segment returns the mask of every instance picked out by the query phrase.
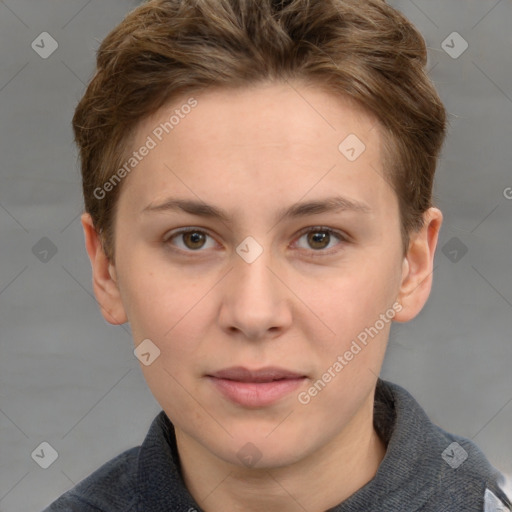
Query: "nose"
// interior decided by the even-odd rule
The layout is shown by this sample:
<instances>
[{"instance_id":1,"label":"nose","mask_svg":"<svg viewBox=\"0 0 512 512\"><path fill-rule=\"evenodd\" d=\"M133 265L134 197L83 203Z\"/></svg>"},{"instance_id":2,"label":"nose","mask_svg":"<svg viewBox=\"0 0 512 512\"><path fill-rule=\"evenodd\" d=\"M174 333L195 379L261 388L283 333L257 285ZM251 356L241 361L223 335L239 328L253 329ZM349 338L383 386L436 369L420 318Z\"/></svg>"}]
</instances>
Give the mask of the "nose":
<instances>
[{"instance_id":1,"label":"nose","mask_svg":"<svg viewBox=\"0 0 512 512\"><path fill-rule=\"evenodd\" d=\"M270 254L265 250L254 262L249 263L237 255L234 256L234 267L223 282L222 303L218 318L221 328L232 335L237 333L251 340L256 340L277 337L289 328L292 322L292 307L291 300L292 292L282 283L286 281L285 276L281 275L272 263Z\"/></svg>"}]
</instances>

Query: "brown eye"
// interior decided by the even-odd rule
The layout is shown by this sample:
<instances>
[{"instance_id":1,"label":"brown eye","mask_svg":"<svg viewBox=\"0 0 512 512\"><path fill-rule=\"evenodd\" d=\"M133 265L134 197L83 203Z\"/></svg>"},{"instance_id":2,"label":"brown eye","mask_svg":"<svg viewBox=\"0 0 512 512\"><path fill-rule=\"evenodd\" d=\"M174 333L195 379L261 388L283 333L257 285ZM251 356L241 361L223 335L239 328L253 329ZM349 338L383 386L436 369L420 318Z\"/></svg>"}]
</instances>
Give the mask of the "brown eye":
<instances>
[{"instance_id":1,"label":"brown eye","mask_svg":"<svg viewBox=\"0 0 512 512\"><path fill-rule=\"evenodd\" d=\"M297 242L299 248L305 250L316 252L320 255L327 255L331 253L325 249L332 249L346 241L347 241L346 237L342 234L329 228L317 227L315 228L310 228L300 236Z\"/></svg>"},{"instance_id":2,"label":"brown eye","mask_svg":"<svg viewBox=\"0 0 512 512\"><path fill-rule=\"evenodd\" d=\"M181 235L185 244L188 248L193 250L202 248L205 244L206 238L205 234L200 232L194 231L196 232L192 232L184 233Z\"/></svg>"},{"instance_id":3,"label":"brown eye","mask_svg":"<svg viewBox=\"0 0 512 512\"><path fill-rule=\"evenodd\" d=\"M331 237L329 232L324 231L313 231L308 233L307 237L310 247L316 250L325 249L329 245Z\"/></svg>"},{"instance_id":4,"label":"brown eye","mask_svg":"<svg viewBox=\"0 0 512 512\"><path fill-rule=\"evenodd\" d=\"M197 229L184 229L174 233L173 235L168 237L165 241L166 244L176 247L183 252L204 252L205 249L210 249L215 247L215 241L209 234Z\"/></svg>"}]
</instances>

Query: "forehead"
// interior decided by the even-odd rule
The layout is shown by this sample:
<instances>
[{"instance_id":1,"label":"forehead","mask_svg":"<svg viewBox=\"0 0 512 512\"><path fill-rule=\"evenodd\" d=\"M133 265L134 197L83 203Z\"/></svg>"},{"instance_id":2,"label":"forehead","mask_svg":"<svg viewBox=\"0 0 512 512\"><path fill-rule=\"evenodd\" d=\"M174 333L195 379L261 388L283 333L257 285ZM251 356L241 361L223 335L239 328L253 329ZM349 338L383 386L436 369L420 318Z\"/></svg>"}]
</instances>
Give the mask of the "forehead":
<instances>
[{"instance_id":1,"label":"forehead","mask_svg":"<svg viewBox=\"0 0 512 512\"><path fill-rule=\"evenodd\" d=\"M196 143L200 142L203 149L217 153L225 149L225 141L232 147L263 145L268 147L300 144L307 147L318 143L318 139L323 139L323 145L337 151L340 140L350 131L373 144L378 144L378 129L369 140L369 135L378 125L377 121L350 98L326 92L317 87L291 82L256 84L251 87L208 89L192 95L197 104L193 109L187 107L191 100L191 95L175 99L141 124L137 131L138 142L142 141L146 134L154 132L160 124L172 120L172 132L162 134L166 140L187 138Z\"/></svg>"},{"instance_id":2,"label":"forehead","mask_svg":"<svg viewBox=\"0 0 512 512\"><path fill-rule=\"evenodd\" d=\"M138 125L132 149L143 147L150 138L152 147L130 175L122 196L130 195L130 203L145 204L163 199L169 194L208 199L208 202L222 201L235 207L241 195L255 197L262 203L278 194L283 201L298 201L301 195L332 192L332 187L344 187L348 193L359 195L362 200L372 197L374 201L390 192L387 182L378 176L383 176L380 126L375 119L353 102L317 88L296 83L280 83L233 89L226 88L210 89L174 100Z\"/></svg>"}]
</instances>

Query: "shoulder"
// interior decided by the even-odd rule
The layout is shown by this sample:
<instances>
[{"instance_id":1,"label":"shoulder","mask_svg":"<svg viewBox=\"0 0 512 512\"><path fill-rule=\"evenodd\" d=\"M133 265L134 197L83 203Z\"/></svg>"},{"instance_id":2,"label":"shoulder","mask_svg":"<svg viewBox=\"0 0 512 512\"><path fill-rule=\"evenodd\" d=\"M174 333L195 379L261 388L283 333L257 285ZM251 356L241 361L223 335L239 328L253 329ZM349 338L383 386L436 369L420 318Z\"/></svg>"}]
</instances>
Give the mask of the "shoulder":
<instances>
[{"instance_id":1,"label":"shoulder","mask_svg":"<svg viewBox=\"0 0 512 512\"><path fill-rule=\"evenodd\" d=\"M194 509L195 503L185 487L180 475L179 461L173 425L162 410L154 419L142 444L126 451L109 461L49 506L44 512L134 512L138 511ZM189 507L184 507L183 503L188 503Z\"/></svg>"},{"instance_id":2,"label":"shoulder","mask_svg":"<svg viewBox=\"0 0 512 512\"><path fill-rule=\"evenodd\" d=\"M130 512L135 510L138 457L140 447L134 447L113 458L65 493L42 512Z\"/></svg>"},{"instance_id":3,"label":"shoulder","mask_svg":"<svg viewBox=\"0 0 512 512\"><path fill-rule=\"evenodd\" d=\"M505 479L504 475L492 465L481 450L472 440L446 432L435 425L441 444L438 449L441 459L441 468L436 477L434 498L439 503L443 502L450 506L446 509L462 510L484 512L512 512L512 504L508 496L504 493Z\"/></svg>"},{"instance_id":4,"label":"shoulder","mask_svg":"<svg viewBox=\"0 0 512 512\"><path fill-rule=\"evenodd\" d=\"M390 442L394 452L394 470L398 465L406 469L408 478L415 482L410 488L411 494L422 495L422 503L418 510L432 512L460 510L480 512L497 511L512 511L512 505L503 490L505 478L488 460L478 446L472 440L448 432L431 422L423 409L407 391L398 385L383 381L381 385L380 398L395 410L396 418Z\"/></svg>"}]
</instances>

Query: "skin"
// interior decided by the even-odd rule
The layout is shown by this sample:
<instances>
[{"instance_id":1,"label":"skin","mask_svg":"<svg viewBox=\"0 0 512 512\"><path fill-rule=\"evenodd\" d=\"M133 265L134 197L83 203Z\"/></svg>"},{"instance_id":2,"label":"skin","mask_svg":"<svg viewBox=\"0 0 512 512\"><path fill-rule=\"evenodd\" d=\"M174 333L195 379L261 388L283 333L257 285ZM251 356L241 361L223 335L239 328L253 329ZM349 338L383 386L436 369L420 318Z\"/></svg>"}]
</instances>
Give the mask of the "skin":
<instances>
[{"instance_id":1,"label":"skin","mask_svg":"<svg viewBox=\"0 0 512 512\"><path fill-rule=\"evenodd\" d=\"M199 105L152 150L122 184L115 225L115 261L108 261L88 213L82 216L87 250L92 264L94 291L106 319L115 325L129 320L136 345L149 338L162 351L150 366L140 365L151 391L174 424L185 484L204 511L323 511L338 504L373 478L386 450L372 426L373 394L388 340L391 321L305 406L296 395L309 389L350 346L354 339L396 303L402 306L393 321L406 322L417 316L428 298L432 283L433 259L443 216L436 207L425 212L425 227L412 235L407 255L402 253L397 196L382 176L381 134L378 122L348 100L299 83L273 83L242 89L210 89L194 96ZM250 408L237 405L223 397L204 375L233 365L256 369L273 365L307 375L301 387L268 407ZM338 209L296 218L277 218L277 212L298 202L323 200L336 194L367 205L368 212ZM203 201L225 210L230 220L223 221L174 210L142 211L149 206L161 205L170 197ZM167 106L139 125L134 149L140 145L182 100ZM367 150L352 163L337 148L349 134L356 134ZM253 263L247 263L235 250L247 236L253 237L264 251ZM250 468L236 455L249 442L257 447L261 458ZM178 228L195 227L207 235L198 242L175 234ZM328 237L320 244L303 232L308 231ZM321 227L334 230L330 238Z\"/></svg>"}]
</instances>

